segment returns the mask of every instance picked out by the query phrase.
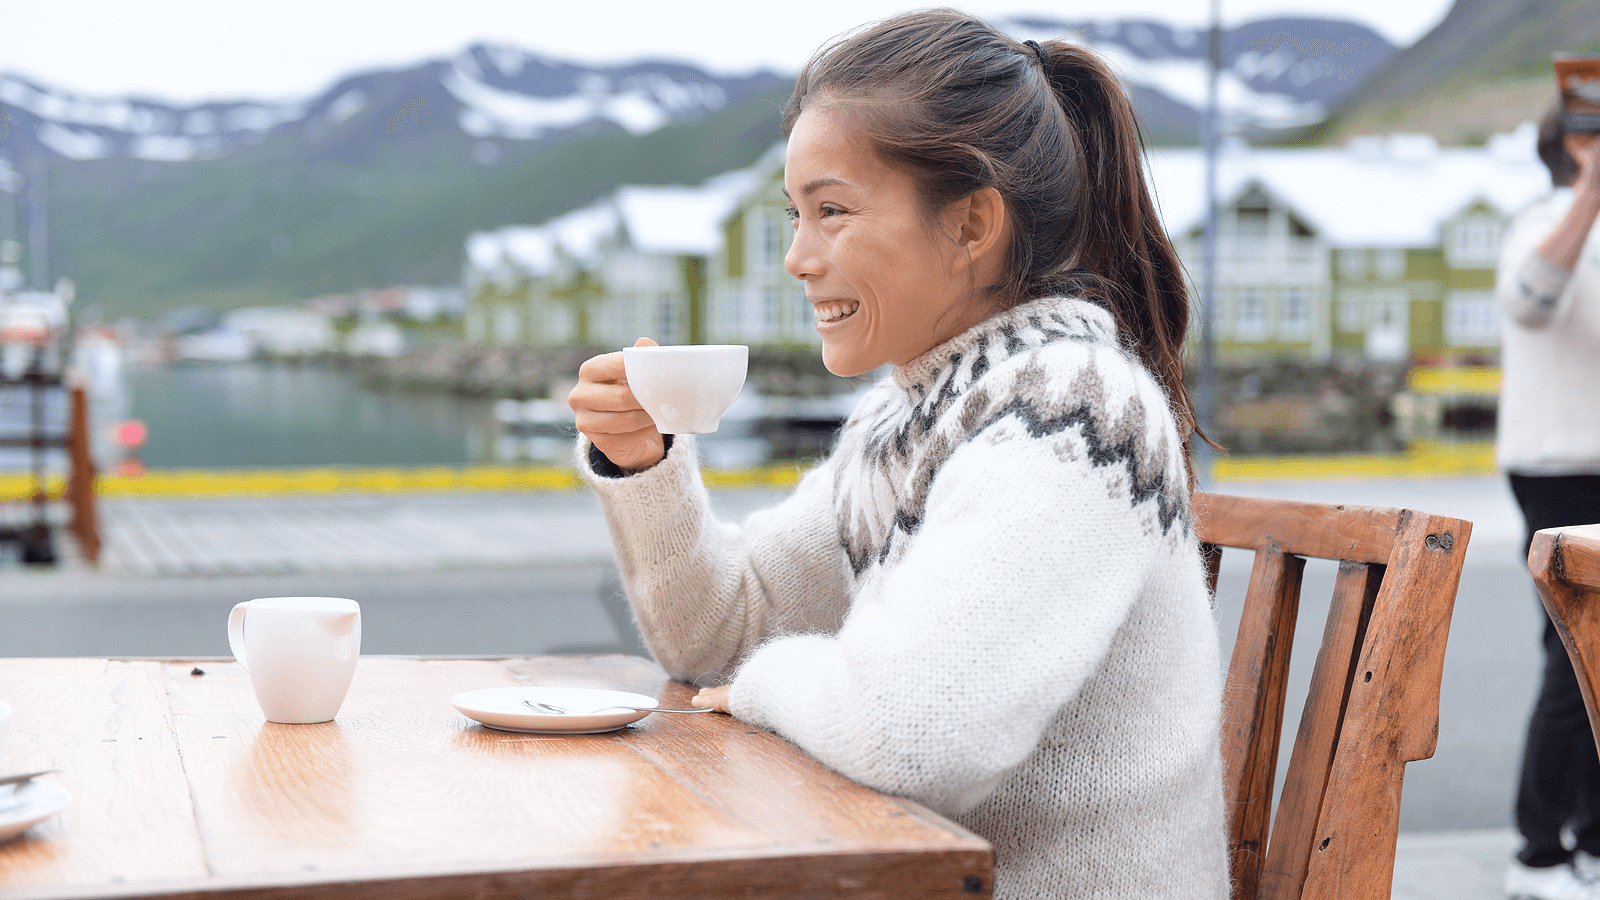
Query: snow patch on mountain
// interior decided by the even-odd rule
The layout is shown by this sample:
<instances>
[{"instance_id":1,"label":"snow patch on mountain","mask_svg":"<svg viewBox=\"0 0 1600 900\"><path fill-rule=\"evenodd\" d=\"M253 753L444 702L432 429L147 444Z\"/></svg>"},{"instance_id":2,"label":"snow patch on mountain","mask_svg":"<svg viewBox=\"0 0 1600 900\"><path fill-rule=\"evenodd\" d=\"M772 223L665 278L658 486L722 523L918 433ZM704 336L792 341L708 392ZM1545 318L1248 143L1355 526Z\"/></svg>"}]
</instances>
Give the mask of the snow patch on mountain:
<instances>
[{"instance_id":1,"label":"snow patch on mountain","mask_svg":"<svg viewBox=\"0 0 1600 900\"><path fill-rule=\"evenodd\" d=\"M556 129L568 128L595 120L608 120L639 136L659 129L681 116L722 107L726 93L717 85L701 81L678 81L663 75L648 73L624 77L613 92L611 79L601 76L580 78L577 93L546 98L490 85L481 79L481 69L473 62L459 58L440 75L443 87L463 105L456 119L464 132L478 138L498 137L522 140L536 139ZM504 74L511 66L503 59L496 63Z\"/></svg>"},{"instance_id":2,"label":"snow patch on mountain","mask_svg":"<svg viewBox=\"0 0 1600 900\"><path fill-rule=\"evenodd\" d=\"M98 159L109 155L110 142L93 132L73 129L48 121L39 126L36 133L40 142L64 157L75 160Z\"/></svg>"},{"instance_id":3,"label":"snow patch on mountain","mask_svg":"<svg viewBox=\"0 0 1600 900\"><path fill-rule=\"evenodd\" d=\"M339 124L349 119L360 112L367 106L368 100L366 93L360 89L352 89L342 94L328 105L324 113L325 120L331 124Z\"/></svg>"}]
</instances>

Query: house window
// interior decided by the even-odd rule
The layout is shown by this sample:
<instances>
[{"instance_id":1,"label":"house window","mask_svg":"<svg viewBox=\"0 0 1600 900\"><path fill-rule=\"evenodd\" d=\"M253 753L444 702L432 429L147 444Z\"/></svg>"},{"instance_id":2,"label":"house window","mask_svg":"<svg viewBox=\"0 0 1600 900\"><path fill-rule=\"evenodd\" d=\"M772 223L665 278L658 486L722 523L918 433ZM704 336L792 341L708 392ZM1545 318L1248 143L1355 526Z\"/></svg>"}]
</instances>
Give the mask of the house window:
<instances>
[{"instance_id":1,"label":"house window","mask_svg":"<svg viewBox=\"0 0 1600 900\"><path fill-rule=\"evenodd\" d=\"M1374 252L1376 274L1379 279L1392 281L1402 279L1405 274L1406 262L1404 249L1386 248Z\"/></svg>"},{"instance_id":2,"label":"house window","mask_svg":"<svg viewBox=\"0 0 1600 900\"><path fill-rule=\"evenodd\" d=\"M1498 260L1498 253L1504 230L1501 221L1491 216L1479 214L1464 218L1452 228L1446 247L1447 257L1452 268L1494 268Z\"/></svg>"},{"instance_id":3,"label":"house window","mask_svg":"<svg viewBox=\"0 0 1600 900\"><path fill-rule=\"evenodd\" d=\"M520 317L517 310L513 307L508 305L500 305L495 309L494 322L494 335L495 343L503 346L517 343L520 326Z\"/></svg>"},{"instance_id":4,"label":"house window","mask_svg":"<svg viewBox=\"0 0 1600 900\"><path fill-rule=\"evenodd\" d=\"M1257 342L1265 339L1268 331L1266 301L1265 292L1256 288L1242 288L1235 294L1234 339L1241 342Z\"/></svg>"},{"instance_id":5,"label":"house window","mask_svg":"<svg viewBox=\"0 0 1600 900\"><path fill-rule=\"evenodd\" d=\"M1368 252L1363 249L1345 249L1338 252L1339 268L1341 277L1347 280L1358 280L1367 278L1369 269Z\"/></svg>"},{"instance_id":6,"label":"house window","mask_svg":"<svg viewBox=\"0 0 1600 900\"><path fill-rule=\"evenodd\" d=\"M1242 258L1258 258L1266 255L1270 212L1266 198L1256 190L1241 199L1235 211L1235 256Z\"/></svg>"},{"instance_id":7,"label":"house window","mask_svg":"<svg viewBox=\"0 0 1600 900\"><path fill-rule=\"evenodd\" d=\"M1492 292L1485 290L1457 290L1450 293L1446 299L1444 330L1446 343L1452 346L1496 346L1499 342L1497 312Z\"/></svg>"},{"instance_id":8,"label":"house window","mask_svg":"<svg viewBox=\"0 0 1600 900\"><path fill-rule=\"evenodd\" d=\"M676 297L670 293L660 293L657 298L656 308L657 312L656 320L657 332L660 336L659 340L664 343L677 341L678 319Z\"/></svg>"},{"instance_id":9,"label":"house window","mask_svg":"<svg viewBox=\"0 0 1600 900\"><path fill-rule=\"evenodd\" d=\"M1337 325L1340 331L1348 333L1357 333L1365 328L1365 307L1366 299L1365 292L1354 290L1340 291L1337 307Z\"/></svg>"},{"instance_id":10,"label":"house window","mask_svg":"<svg viewBox=\"0 0 1600 900\"><path fill-rule=\"evenodd\" d=\"M1304 341L1310 338L1312 327L1311 292L1309 288L1297 287L1285 289L1280 297L1280 310L1279 333L1280 338L1287 341Z\"/></svg>"},{"instance_id":11,"label":"house window","mask_svg":"<svg viewBox=\"0 0 1600 900\"><path fill-rule=\"evenodd\" d=\"M806 334L810 330L815 319L811 304L806 298L804 284L796 285L794 293L795 299L793 307L794 313L794 333L798 338Z\"/></svg>"},{"instance_id":12,"label":"house window","mask_svg":"<svg viewBox=\"0 0 1600 900\"><path fill-rule=\"evenodd\" d=\"M763 319L766 333L769 337L778 335L782 327L782 305L780 293L776 288L769 287L762 290Z\"/></svg>"},{"instance_id":13,"label":"house window","mask_svg":"<svg viewBox=\"0 0 1600 900\"><path fill-rule=\"evenodd\" d=\"M772 218L765 218L761 220L762 236L762 270L767 271L774 271L782 268L784 253L784 223Z\"/></svg>"},{"instance_id":14,"label":"house window","mask_svg":"<svg viewBox=\"0 0 1600 900\"><path fill-rule=\"evenodd\" d=\"M725 333L731 337L736 338L742 335L742 305L741 298L737 296L729 296L726 301L723 312L725 317L724 326Z\"/></svg>"},{"instance_id":15,"label":"house window","mask_svg":"<svg viewBox=\"0 0 1600 900\"><path fill-rule=\"evenodd\" d=\"M556 304L550 308L548 317L549 325L548 332L545 337L547 342L560 344L569 343L575 340L576 336L575 317L571 308L564 304Z\"/></svg>"}]
</instances>

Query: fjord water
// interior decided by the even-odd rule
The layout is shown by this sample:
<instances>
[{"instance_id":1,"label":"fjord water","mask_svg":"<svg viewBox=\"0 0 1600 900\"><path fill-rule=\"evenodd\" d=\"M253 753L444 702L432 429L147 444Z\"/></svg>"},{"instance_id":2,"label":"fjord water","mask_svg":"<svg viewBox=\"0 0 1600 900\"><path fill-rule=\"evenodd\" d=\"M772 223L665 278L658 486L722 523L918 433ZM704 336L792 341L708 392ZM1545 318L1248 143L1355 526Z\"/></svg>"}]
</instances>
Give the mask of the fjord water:
<instances>
[{"instance_id":1,"label":"fjord water","mask_svg":"<svg viewBox=\"0 0 1600 900\"><path fill-rule=\"evenodd\" d=\"M210 365L132 366L125 373L132 415L148 424L149 439L137 455L147 466L165 468L213 468L322 465L375 466L455 465L487 461L493 426L490 401L437 393L376 390L365 386L354 372L328 366L261 363Z\"/></svg>"}]
</instances>

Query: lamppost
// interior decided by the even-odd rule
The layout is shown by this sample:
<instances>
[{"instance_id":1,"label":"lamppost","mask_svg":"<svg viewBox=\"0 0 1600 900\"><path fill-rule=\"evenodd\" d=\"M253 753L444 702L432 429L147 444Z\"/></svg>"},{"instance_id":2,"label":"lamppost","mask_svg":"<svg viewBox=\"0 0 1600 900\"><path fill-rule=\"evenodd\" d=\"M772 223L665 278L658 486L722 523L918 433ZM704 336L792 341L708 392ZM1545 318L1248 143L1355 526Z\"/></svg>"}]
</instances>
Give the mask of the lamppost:
<instances>
[{"instance_id":1,"label":"lamppost","mask_svg":"<svg viewBox=\"0 0 1600 900\"><path fill-rule=\"evenodd\" d=\"M1201 355L1194 412L1197 424L1209 434L1215 434L1216 379L1214 323L1216 303L1216 249L1217 207L1216 192L1219 119L1218 80L1223 63L1220 0L1211 0L1207 47L1208 64L1207 105L1203 120L1204 197L1205 209L1203 240L1203 276L1200 307ZM1196 443L1198 479L1202 488L1210 489L1214 479L1215 450L1203 441Z\"/></svg>"}]
</instances>

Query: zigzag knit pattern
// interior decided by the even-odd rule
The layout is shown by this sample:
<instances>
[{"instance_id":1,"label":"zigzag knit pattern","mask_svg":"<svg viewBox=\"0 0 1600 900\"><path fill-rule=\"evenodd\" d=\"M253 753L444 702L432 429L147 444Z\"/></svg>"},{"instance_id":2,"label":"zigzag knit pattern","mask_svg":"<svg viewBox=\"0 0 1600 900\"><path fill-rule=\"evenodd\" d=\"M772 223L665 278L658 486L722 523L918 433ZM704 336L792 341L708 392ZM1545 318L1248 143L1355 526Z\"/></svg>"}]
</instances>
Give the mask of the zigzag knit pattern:
<instances>
[{"instance_id":1,"label":"zigzag knit pattern","mask_svg":"<svg viewBox=\"0 0 1600 900\"><path fill-rule=\"evenodd\" d=\"M783 502L734 524L717 521L698 473L694 437L679 436L660 465L626 477L604 477L581 441L576 461L605 507L619 566L639 627L660 664L675 677L704 684L731 682L730 706L738 718L781 734L836 771L878 790L910 798L954 819L994 845L997 898L1173 898L1219 900L1228 894L1220 754L1221 660L1195 534L1180 439L1163 390L1120 344L1109 312L1086 301L1057 298L1032 301L992 317L901 368L867 394L842 429L834 451Z\"/></svg>"},{"instance_id":2,"label":"zigzag knit pattern","mask_svg":"<svg viewBox=\"0 0 1600 900\"><path fill-rule=\"evenodd\" d=\"M1123 471L1130 507L1156 519L1163 535L1177 524L1185 538L1191 533L1186 471L1182 463L1182 446L1171 429L1165 400L1155 382L1118 344L1109 312L1086 301L1052 299L1031 302L995 317L929 354L865 399L846 425L836 456L854 457L855 465L841 465L835 473L842 545L858 578L870 567L890 564L903 541L920 527L928 492L946 461L967 442L1022 429L1027 439L1052 441L1063 455L1087 459L1096 467L1115 467ZM886 518L878 507L887 493L896 495L895 509ZM1160 414L1150 417L1147 406L1158 403ZM1108 394L1107 376L1119 376ZM868 486L865 499L858 497L863 480Z\"/></svg>"}]
</instances>

